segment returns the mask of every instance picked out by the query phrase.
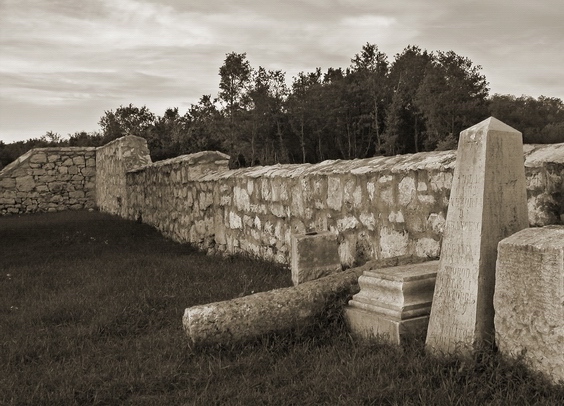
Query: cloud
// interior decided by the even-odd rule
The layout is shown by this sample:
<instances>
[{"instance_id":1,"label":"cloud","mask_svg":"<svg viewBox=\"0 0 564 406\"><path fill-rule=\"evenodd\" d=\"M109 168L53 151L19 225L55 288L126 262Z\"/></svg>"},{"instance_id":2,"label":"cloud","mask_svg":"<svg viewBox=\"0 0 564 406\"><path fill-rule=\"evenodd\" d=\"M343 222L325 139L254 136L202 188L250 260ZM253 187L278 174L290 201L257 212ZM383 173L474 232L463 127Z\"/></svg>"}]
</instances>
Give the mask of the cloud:
<instances>
[{"instance_id":1,"label":"cloud","mask_svg":"<svg viewBox=\"0 0 564 406\"><path fill-rule=\"evenodd\" d=\"M0 4L0 111L0 135L2 139L23 129L23 123L13 123L25 115L26 107L35 114L37 125L52 123L50 117L60 118L62 130L48 128L65 134L80 116L89 123L95 123L105 110L114 109L122 104L146 105L157 114L162 114L167 107L186 109L204 94L217 95L219 80L218 71L228 52L245 52L252 66L286 71L288 80L299 72L350 66L350 59L368 42L377 45L390 59L410 44L429 50L453 50L482 66L494 92L564 97L564 82L562 73L564 41L564 12L559 0L527 3L506 0L454 2L450 1L390 0L287 0L276 2L253 0L188 1L184 0L3 0ZM50 112L50 116L38 112L39 105ZM97 111L84 113L85 108Z\"/></svg>"}]
</instances>

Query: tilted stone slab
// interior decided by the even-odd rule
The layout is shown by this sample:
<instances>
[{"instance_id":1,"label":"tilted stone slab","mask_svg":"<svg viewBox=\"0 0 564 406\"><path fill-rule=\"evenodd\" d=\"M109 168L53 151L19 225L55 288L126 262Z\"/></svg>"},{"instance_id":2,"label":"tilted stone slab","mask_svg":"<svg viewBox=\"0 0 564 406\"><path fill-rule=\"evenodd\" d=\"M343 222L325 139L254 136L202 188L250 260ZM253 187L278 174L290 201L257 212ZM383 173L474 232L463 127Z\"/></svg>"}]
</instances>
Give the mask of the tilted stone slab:
<instances>
[{"instance_id":1,"label":"tilted stone slab","mask_svg":"<svg viewBox=\"0 0 564 406\"><path fill-rule=\"evenodd\" d=\"M317 279L337 272L342 271L338 250L337 234L332 232L325 232L317 233L313 232L306 234L292 236L292 251L291 262L292 280L295 285L308 281Z\"/></svg>"},{"instance_id":2,"label":"tilted stone slab","mask_svg":"<svg viewBox=\"0 0 564 406\"><path fill-rule=\"evenodd\" d=\"M492 117L461 132L449 204L437 277L426 342L427 348L436 353L467 353L494 340L494 318L493 299L495 280L495 264L497 256L497 244L504 238L528 226L523 148L521 133Z\"/></svg>"},{"instance_id":3,"label":"tilted stone slab","mask_svg":"<svg viewBox=\"0 0 564 406\"><path fill-rule=\"evenodd\" d=\"M564 226L549 226L542 228L534 228L523 230L499 242L496 275L496 287L494 297L496 340L500 352L516 357L521 357L536 370L542 372L555 382L564 381Z\"/></svg>"}]
</instances>

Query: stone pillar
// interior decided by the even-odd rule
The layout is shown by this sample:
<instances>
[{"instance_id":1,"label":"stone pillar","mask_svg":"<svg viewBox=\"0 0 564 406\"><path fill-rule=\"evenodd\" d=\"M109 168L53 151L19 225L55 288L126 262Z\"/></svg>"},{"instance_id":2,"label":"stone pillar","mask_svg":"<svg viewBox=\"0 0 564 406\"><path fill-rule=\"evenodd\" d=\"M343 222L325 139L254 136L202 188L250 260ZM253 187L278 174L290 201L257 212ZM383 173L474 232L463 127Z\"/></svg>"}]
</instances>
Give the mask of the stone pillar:
<instances>
[{"instance_id":1,"label":"stone pillar","mask_svg":"<svg viewBox=\"0 0 564 406\"><path fill-rule=\"evenodd\" d=\"M496 285L494 297L496 342L501 352L514 357L521 357L534 369L543 373L556 384L560 380L564 381L564 226L549 226L542 228L532 228L521 231L499 242L496 275Z\"/></svg>"},{"instance_id":2,"label":"stone pillar","mask_svg":"<svg viewBox=\"0 0 564 406\"><path fill-rule=\"evenodd\" d=\"M464 355L494 339L494 318L493 299L495 280L495 264L497 256L497 244L504 238L528 226L523 147L521 133L491 116L482 122L463 131L460 137L437 277L427 336L426 345L431 352L450 354L458 352Z\"/></svg>"},{"instance_id":3,"label":"stone pillar","mask_svg":"<svg viewBox=\"0 0 564 406\"><path fill-rule=\"evenodd\" d=\"M128 211L126 183L126 174L129 170L150 164L151 160L146 140L140 137L129 135L114 140L107 144L96 149L96 204L100 211L125 217Z\"/></svg>"},{"instance_id":4,"label":"stone pillar","mask_svg":"<svg viewBox=\"0 0 564 406\"><path fill-rule=\"evenodd\" d=\"M314 232L301 235L292 235L291 268L293 285L297 285L304 282L320 278L342 270L338 250L337 234L330 232L323 232L319 233Z\"/></svg>"}]
</instances>

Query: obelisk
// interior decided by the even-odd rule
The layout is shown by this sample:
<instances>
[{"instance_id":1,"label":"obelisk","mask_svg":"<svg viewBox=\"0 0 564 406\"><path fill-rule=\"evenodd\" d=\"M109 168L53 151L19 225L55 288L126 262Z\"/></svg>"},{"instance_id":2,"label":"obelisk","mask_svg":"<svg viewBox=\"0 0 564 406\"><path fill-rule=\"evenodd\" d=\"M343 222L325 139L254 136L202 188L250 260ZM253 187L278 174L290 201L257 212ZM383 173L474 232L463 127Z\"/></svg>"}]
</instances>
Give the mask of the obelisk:
<instances>
[{"instance_id":1,"label":"obelisk","mask_svg":"<svg viewBox=\"0 0 564 406\"><path fill-rule=\"evenodd\" d=\"M460 136L439 265L431 310L426 342L427 349L436 354L470 353L476 349L494 340L494 320L493 297L495 285L495 270L498 241L528 226L528 220L522 137L520 132L494 118L491 117L463 131Z\"/></svg>"}]
</instances>

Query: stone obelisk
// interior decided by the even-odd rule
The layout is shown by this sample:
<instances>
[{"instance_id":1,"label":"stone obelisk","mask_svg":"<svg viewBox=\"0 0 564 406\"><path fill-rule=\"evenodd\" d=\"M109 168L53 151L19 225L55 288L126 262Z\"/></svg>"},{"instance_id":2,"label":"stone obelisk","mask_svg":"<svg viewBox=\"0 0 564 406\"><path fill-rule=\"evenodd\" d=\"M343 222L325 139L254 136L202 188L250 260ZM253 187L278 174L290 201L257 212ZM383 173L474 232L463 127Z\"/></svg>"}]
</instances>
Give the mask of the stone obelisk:
<instances>
[{"instance_id":1,"label":"stone obelisk","mask_svg":"<svg viewBox=\"0 0 564 406\"><path fill-rule=\"evenodd\" d=\"M498 243L504 238L528 226L528 220L522 137L520 132L494 118L491 117L463 131L460 136L440 259L426 340L426 348L436 354L466 354L494 340L494 319L493 298L495 283L495 269Z\"/></svg>"}]
</instances>

